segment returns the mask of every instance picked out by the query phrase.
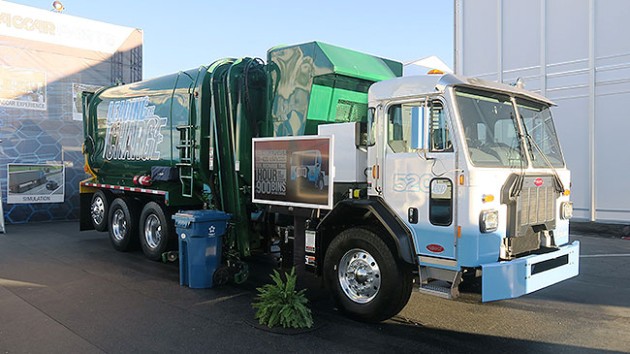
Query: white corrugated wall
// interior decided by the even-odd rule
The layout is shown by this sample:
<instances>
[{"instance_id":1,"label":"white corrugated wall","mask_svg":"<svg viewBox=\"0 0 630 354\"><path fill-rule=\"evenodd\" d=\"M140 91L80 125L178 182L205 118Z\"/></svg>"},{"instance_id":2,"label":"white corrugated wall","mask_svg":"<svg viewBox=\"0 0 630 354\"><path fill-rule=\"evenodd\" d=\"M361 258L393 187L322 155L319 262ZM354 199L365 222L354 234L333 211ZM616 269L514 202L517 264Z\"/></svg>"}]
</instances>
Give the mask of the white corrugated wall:
<instances>
[{"instance_id":1,"label":"white corrugated wall","mask_svg":"<svg viewBox=\"0 0 630 354\"><path fill-rule=\"evenodd\" d=\"M605 222L630 222L630 86L630 0L531 0L525 1L503 0L455 0L455 70L458 74L511 83L520 77L524 80L527 89L539 92L553 100L558 106L552 109L567 163L572 172L572 198L575 208L575 219Z\"/></svg>"}]
</instances>

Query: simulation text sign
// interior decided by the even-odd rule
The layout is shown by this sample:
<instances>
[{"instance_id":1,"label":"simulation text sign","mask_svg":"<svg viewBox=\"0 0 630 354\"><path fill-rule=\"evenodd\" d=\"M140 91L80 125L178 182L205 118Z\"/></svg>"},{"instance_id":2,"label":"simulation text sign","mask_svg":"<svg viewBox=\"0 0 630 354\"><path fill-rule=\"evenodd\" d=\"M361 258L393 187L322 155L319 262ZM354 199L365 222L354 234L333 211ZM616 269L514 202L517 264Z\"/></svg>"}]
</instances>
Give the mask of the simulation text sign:
<instances>
[{"instance_id":1,"label":"simulation text sign","mask_svg":"<svg viewBox=\"0 0 630 354\"><path fill-rule=\"evenodd\" d=\"M64 203L64 187L65 183L64 166L60 164L8 164L7 195L7 204L14 204L51 203Z\"/></svg>"}]
</instances>

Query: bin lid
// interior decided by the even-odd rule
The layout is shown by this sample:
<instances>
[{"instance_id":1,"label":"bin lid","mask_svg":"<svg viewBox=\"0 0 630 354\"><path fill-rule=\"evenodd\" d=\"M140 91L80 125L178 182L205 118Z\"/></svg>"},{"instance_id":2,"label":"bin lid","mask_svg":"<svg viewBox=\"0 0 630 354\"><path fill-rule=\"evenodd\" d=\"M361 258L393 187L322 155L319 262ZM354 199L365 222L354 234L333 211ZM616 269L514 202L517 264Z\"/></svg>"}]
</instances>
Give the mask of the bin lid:
<instances>
[{"instance_id":1,"label":"bin lid","mask_svg":"<svg viewBox=\"0 0 630 354\"><path fill-rule=\"evenodd\" d=\"M178 223L192 223L214 221L222 221L230 219L232 215L218 210L182 210L175 214L172 218Z\"/></svg>"}]
</instances>

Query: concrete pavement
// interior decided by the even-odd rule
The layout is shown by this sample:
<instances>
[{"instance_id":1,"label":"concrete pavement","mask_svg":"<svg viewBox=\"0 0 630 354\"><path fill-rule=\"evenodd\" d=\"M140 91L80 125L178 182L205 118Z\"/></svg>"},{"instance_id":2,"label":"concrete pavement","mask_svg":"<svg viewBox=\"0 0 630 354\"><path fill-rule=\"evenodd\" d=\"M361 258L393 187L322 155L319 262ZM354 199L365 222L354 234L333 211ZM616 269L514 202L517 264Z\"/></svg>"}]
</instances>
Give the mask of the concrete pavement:
<instances>
[{"instance_id":1,"label":"concrete pavement","mask_svg":"<svg viewBox=\"0 0 630 354\"><path fill-rule=\"evenodd\" d=\"M164 264L147 261L140 252L122 253L113 250L105 233L78 232L78 224L73 222L45 224L7 225L7 234L0 234L0 353L56 353L233 352L357 352L411 352L418 353L481 352L486 353L511 351L550 352L588 353L590 348L482 333L472 333L424 325L407 317L398 317L380 324L365 324L350 320L333 310L329 298L316 286L309 289L316 325L311 331L266 331L256 324L251 306L256 287L269 281L270 263L253 262L251 279L243 285L229 285L213 289L194 290L179 285L179 272L176 264ZM420 311L425 298L421 298L407 312ZM444 314L441 309L435 309L435 315Z\"/></svg>"}]
</instances>

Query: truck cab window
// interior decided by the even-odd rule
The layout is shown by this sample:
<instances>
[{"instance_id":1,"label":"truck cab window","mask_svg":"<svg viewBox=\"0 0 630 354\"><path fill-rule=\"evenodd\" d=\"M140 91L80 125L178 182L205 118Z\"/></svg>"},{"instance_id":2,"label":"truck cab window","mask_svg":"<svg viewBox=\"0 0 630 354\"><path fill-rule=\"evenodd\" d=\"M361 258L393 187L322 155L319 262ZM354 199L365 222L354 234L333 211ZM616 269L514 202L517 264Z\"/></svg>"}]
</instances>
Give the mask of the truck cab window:
<instances>
[{"instance_id":1,"label":"truck cab window","mask_svg":"<svg viewBox=\"0 0 630 354\"><path fill-rule=\"evenodd\" d=\"M474 165L480 167L515 167L522 166L527 163L521 151L516 114L510 97L506 95L479 91L467 90L463 89L456 91L458 107L462 122L469 158Z\"/></svg>"},{"instance_id":2,"label":"truck cab window","mask_svg":"<svg viewBox=\"0 0 630 354\"><path fill-rule=\"evenodd\" d=\"M437 178L430 181L429 216L430 224L441 226L447 226L451 225L453 218L453 188L452 181L446 178Z\"/></svg>"},{"instance_id":3,"label":"truck cab window","mask_svg":"<svg viewBox=\"0 0 630 354\"><path fill-rule=\"evenodd\" d=\"M429 131L430 133L429 140L430 152L452 152L453 148L449 129L446 120L444 108L439 101L436 101L431 103L430 113Z\"/></svg>"},{"instance_id":4,"label":"truck cab window","mask_svg":"<svg viewBox=\"0 0 630 354\"><path fill-rule=\"evenodd\" d=\"M375 108L369 108L367 112L367 146L371 146L375 145L376 141L376 125L375 112Z\"/></svg>"},{"instance_id":5,"label":"truck cab window","mask_svg":"<svg viewBox=\"0 0 630 354\"><path fill-rule=\"evenodd\" d=\"M391 149L396 153L412 152L411 141L412 132L411 127L412 113L412 109L421 106L421 103L414 103L412 104L404 104L391 106L388 111L388 143Z\"/></svg>"}]
</instances>

